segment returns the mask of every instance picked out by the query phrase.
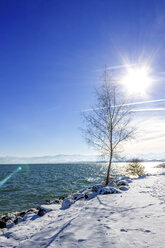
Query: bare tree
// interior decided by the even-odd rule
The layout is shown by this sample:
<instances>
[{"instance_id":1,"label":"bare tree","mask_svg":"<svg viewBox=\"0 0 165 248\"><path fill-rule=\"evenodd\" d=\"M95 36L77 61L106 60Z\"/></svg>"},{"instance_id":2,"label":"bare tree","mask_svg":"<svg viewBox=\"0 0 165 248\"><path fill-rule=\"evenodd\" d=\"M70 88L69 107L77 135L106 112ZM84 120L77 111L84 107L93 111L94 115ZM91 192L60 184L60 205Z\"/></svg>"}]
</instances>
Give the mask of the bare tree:
<instances>
[{"instance_id":1,"label":"bare tree","mask_svg":"<svg viewBox=\"0 0 165 248\"><path fill-rule=\"evenodd\" d=\"M135 129L131 127L131 112L129 108L127 103L127 99L123 97L123 94L121 94L119 84L110 78L106 70L104 76L104 81L100 89L96 91L97 102L95 106L91 109L83 112L83 119L85 122L85 126L82 130L86 140L89 144L93 146L103 155L108 156L109 160L108 168L105 183L106 186L109 182L111 173L111 169L112 159L118 155L121 151L121 144L125 141L133 137Z\"/></svg>"}]
</instances>

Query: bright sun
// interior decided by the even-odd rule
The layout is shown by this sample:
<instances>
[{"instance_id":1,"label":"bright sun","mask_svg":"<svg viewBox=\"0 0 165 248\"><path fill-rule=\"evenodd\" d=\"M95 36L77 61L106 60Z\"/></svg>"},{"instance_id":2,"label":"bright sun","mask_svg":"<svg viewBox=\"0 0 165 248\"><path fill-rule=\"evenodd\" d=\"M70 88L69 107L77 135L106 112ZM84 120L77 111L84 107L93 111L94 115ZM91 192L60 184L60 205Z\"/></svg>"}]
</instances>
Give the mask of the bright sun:
<instances>
[{"instance_id":1,"label":"bright sun","mask_svg":"<svg viewBox=\"0 0 165 248\"><path fill-rule=\"evenodd\" d=\"M148 74L148 68L144 66L145 67L135 68L129 68L128 71L127 75L123 78L122 83L123 85L127 87L129 95L130 94L136 94L145 95L147 92L148 87L150 86L151 80Z\"/></svg>"}]
</instances>

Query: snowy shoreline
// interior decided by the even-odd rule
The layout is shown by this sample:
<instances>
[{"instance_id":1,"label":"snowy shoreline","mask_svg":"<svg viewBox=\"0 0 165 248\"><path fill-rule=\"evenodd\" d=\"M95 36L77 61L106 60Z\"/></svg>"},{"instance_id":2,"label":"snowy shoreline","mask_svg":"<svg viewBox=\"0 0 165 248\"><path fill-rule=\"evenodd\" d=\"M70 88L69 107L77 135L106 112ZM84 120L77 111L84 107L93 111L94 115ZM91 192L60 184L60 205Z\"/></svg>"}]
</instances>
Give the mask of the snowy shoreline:
<instances>
[{"instance_id":1,"label":"snowy shoreline","mask_svg":"<svg viewBox=\"0 0 165 248\"><path fill-rule=\"evenodd\" d=\"M115 247L119 248L126 247L152 247L163 248L165 241L164 235L165 221L164 205L165 201L164 197L165 187L164 172L163 174L146 176L138 179L130 179L126 177L106 187L102 185L97 185L74 194L60 202L55 202L48 205L41 205L39 211L28 211L23 217L19 216L17 221L19 223L15 226L11 221L0 236L0 247L71 247Z\"/></svg>"},{"instance_id":2,"label":"snowy shoreline","mask_svg":"<svg viewBox=\"0 0 165 248\"><path fill-rule=\"evenodd\" d=\"M128 185L131 181L129 177L119 177L121 178L117 180L113 179L113 182L109 183L109 184L106 188L103 184L99 184L88 187L77 192L67 196L68 197L61 197L61 198L46 202L37 207L33 207L25 210L12 212L10 213L2 214L0 217L0 230L6 228L8 229L21 222L26 220L33 215L37 215L41 217L42 216L48 212L52 210L50 205L58 204L63 210L69 208L72 204L81 199L89 200L95 197L96 195L101 194L114 194L121 193L122 190L128 190Z\"/></svg>"}]
</instances>

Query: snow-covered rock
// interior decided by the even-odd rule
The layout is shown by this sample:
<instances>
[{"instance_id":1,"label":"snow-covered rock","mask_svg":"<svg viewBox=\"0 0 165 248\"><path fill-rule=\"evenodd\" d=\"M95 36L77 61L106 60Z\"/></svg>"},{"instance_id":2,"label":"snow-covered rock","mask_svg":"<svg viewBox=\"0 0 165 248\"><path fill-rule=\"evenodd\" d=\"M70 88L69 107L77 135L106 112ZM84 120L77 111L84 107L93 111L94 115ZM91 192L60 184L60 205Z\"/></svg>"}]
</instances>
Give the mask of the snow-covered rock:
<instances>
[{"instance_id":1,"label":"snow-covered rock","mask_svg":"<svg viewBox=\"0 0 165 248\"><path fill-rule=\"evenodd\" d=\"M128 182L125 180L119 180L118 182L117 180L117 184L118 188L120 186L128 186Z\"/></svg>"},{"instance_id":2,"label":"snow-covered rock","mask_svg":"<svg viewBox=\"0 0 165 248\"><path fill-rule=\"evenodd\" d=\"M119 190L126 191L130 188L127 187L125 186L121 186L120 185Z\"/></svg>"},{"instance_id":3,"label":"snow-covered rock","mask_svg":"<svg viewBox=\"0 0 165 248\"><path fill-rule=\"evenodd\" d=\"M14 221L18 215L18 213L11 213L13 214L9 214L8 219L12 221L13 223Z\"/></svg>"},{"instance_id":4,"label":"snow-covered rock","mask_svg":"<svg viewBox=\"0 0 165 248\"><path fill-rule=\"evenodd\" d=\"M72 194L72 196L73 200L78 200L84 198L84 194L80 193L76 193Z\"/></svg>"},{"instance_id":5,"label":"snow-covered rock","mask_svg":"<svg viewBox=\"0 0 165 248\"><path fill-rule=\"evenodd\" d=\"M62 210L69 208L75 201L70 197L66 198L65 198L62 203L61 209L64 209Z\"/></svg>"},{"instance_id":6,"label":"snow-covered rock","mask_svg":"<svg viewBox=\"0 0 165 248\"><path fill-rule=\"evenodd\" d=\"M92 186L91 190L94 192L95 192L99 193L100 191L104 186L105 185L99 184Z\"/></svg>"},{"instance_id":7,"label":"snow-covered rock","mask_svg":"<svg viewBox=\"0 0 165 248\"><path fill-rule=\"evenodd\" d=\"M116 182L114 181L112 181L108 183L108 186L112 187L116 187Z\"/></svg>"},{"instance_id":8,"label":"snow-covered rock","mask_svg":"<svg viewBox=\"0 0 165 248\"><path fill-rule=\"evenodd\" d=\"M6 228L8 229L14 226L15 225L14 221L10 220L9 219L6 223Z\"/></svg>"},{"instance_id":9,"label":"snow-covered rock","mask_svg":"<svg viewBox=\"0 0 165 248\"><path fill-rule=\"evenodd\" d=\"M97 194L96 192L87 192L87 194L86 192L84 196L85 198L85 199L89 200L95 197Z\"/></svg>"},{"instance_id":10,"label":"snow-covered rock","mask_svg":"<svg viewBox=\"0 0 165 248\"><path fill-rule=\"evenodd\" d=\"M23 218L20 216L18 216L14 221L15 224L17 224L23 221Z\"/></svg>"},{"instance_id":11,"label":"snow-covered rock","mask_svg":"<svg viewBox=\"0 0 165 248\"><path fill-rule=\"evenodd\" d=\"M29 212L28 210L24 216L23 217L24 222L25 221L30 220L37 214L37 210L33 211L29 210Z\"/></svg>"},{"instance_id":12,"label":"snow-covered rock","mask_svg":"<svg viewBox=\"0 0 165 248\"><path fill-rule=\"evenodd\" d=\"M117 194L121 192L115 188L107 186L105 187L104 187L101 189L100 194L103 194L101 195L106 194Z\"/></svg>"},{"instance_id":13,"label":"snow-covered rock","mask_svg":"<svg viewBox=\"0 0 165 248\"><path fill-rule=\"evenodd\" d=\"M123 180L127 182L127 183L131 183L132 181L132 179L128 176L124 176L120 178L119 181Z\"/></svg>"},{"instance_id":14,"label":"snow-covered rock","mask_svg":"<svg viewBox=\"0 0 165 248\"><path fill-rule=\"evenodd\" d=\"M59 207L59 205L57 204L50 204L48 205L44 204L46 205L41 205L39 209L38 214L39 216L43 216L44 215L48 212L57 210Z\"/></svg>"},{"instance_id":15,"label":"snow-covered rock","mask_svg":"<svg viewBox=\"0 0 165 248\"><path fill-rule=\"evenodd\" d=\"M40 206L38 213L38 217L39 215L40 217L45 215L47 212L44 208L43 210Z\"/></svg>"}]
</instances>

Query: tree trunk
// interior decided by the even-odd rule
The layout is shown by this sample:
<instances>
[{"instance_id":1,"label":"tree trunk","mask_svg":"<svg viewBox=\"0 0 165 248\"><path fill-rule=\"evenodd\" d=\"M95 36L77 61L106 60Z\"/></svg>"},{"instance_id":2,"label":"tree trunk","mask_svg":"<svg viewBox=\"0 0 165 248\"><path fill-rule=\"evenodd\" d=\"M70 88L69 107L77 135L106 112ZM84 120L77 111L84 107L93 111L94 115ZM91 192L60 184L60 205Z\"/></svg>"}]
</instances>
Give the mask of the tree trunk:
<instances>
[{"instance_id":1,"label":"tree trunk","mask_svg":"<svg viewBox=\"0 0 165 248\"><path fill-rule=\"evenodd\" d=\"M107 186L109 182L110 173L111 169L112 157L112 156L111 154L109 161L109 163L107 173L105 184L105 186Z\"/></svg>"}]
</instances>

